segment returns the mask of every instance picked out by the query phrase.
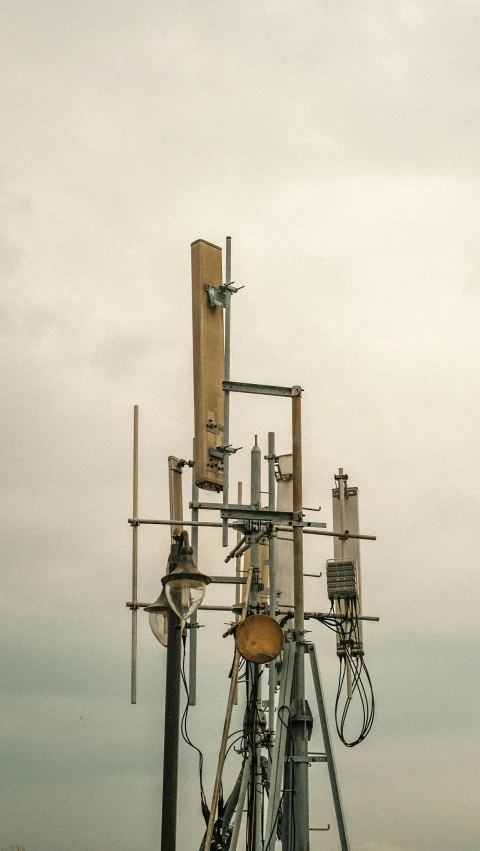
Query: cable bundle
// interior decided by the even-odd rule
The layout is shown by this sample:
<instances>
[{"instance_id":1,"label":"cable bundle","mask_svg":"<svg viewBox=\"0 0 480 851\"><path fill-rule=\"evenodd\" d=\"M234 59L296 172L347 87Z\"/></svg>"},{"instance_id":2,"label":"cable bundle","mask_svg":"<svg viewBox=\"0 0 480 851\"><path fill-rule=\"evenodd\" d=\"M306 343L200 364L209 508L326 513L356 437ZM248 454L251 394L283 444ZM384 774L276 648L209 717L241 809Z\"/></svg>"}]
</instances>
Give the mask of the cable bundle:
<instances>
[{"instance_id":1,"label":"cable bundle","mask_svg":"<svg viewBox=\"0 0 480 851\"><path fill-rule=\"evenodd\" d=\"M354 747L366 738L373 725L375 710L375 703L372 682L364 658L359 630L358 612L356 600L350 600L342 619L336 617L324 618L320 621L337 634L337 651L340 663L338 685L335 706L335 718L337 732L341 741L348 747ZM356 739L348 740L345 731L345 727L352 700L357 694L361 707L362 718L360 731ZM350 671L352 697L342 697L347 680L347 671ZM331 612L333 616L333 603Z\"/></svg>"}]
</instances>

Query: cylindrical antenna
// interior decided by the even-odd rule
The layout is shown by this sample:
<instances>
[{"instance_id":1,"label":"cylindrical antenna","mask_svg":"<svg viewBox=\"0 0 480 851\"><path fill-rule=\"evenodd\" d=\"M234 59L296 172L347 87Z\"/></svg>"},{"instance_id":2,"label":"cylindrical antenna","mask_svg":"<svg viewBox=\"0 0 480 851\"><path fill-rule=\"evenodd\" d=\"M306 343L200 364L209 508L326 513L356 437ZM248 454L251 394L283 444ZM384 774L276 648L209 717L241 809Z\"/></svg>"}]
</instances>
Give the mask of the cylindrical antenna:
<instances>
[{"instance_id":1,"label":"cylindrical antenna","mask_svg":"<svg viewBox=\"0 0 480 851\"><path fill-rule=\"evenodd\" d=\"M131 703L136 704L137 657L137 618L138 564L138 447L138 437L139 407L135 404L134 409L133 461L133 518L134 522L132 525L132 601L133 605L132 610L131 657Z\"/></svg>"},{"instance_id":2,"label":"cylindrical antenna","mask_svg":"<svg viewBox=\"0 0 480 851\"><path fill-rule=\"evenodd\" d=\"M226 237L226 280L225 305L224 358L224 381L230 381L230 345L231 293L228 287L231 282L231 237ZM229 455L228 451L229 441L229 423L230 401L229 391L224 389L224 433L223 474L223 504L225 508L228 507L229 499ZM224 547L228 546L228 519L225 518L223 524L222 544Z\"/></svg>"}]
</instances>

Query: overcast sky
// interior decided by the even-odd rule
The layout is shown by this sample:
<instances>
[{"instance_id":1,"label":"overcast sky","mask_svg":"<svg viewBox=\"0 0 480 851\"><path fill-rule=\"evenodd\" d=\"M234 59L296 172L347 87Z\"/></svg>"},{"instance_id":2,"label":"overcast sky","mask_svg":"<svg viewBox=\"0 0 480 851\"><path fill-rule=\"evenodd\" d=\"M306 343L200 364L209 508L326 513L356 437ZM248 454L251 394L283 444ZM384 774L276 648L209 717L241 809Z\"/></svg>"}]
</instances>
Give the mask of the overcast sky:
<instances>
[{"instance_id":1,"label":"overcast sky","mask_svg":"<svg viewBox=\"0 0 480 851\"><path fill-rule=\"evenodd\" d=\"M479 197L480 7L476 0L323 0L219 2L10 0L0 8L1 86L0 216L3 491L3 579L1 592L2 792L0 799L0 848L17 842L28 851L145 851L159 847L165 652L149 632L146 615L140 620L138 705L129 704L129 640L131 473L133 404L141 406L140 513L148 517L168 516L167 455L190 458L193 427L189 243L200 237L221 245L228 233L233 239L233 278L244 289L233 300L232 379L302 385L304 392L305 504L322 506L322 519L330 524L332 475L342 465L360 491L361 528L379 541L362 545L364 608L382 620L365 628L367 657L377 699L378 717L369 738L353 751L334 741L352 851L471 851L479 847L478 562L480 223ZM207 786L211 793L233 646L221 638L226 617L205 614L199 637L199 703L190 713L191 738L205 746ZM256 433L266 455L268 430L276 431L278 452L289 452L289 412L281 400L234 399L231 440L244 448L232 463L232 479L248 482L249 454ZM201 838L195 753L181 747L182 779L179 851L197 851ZM139 598L156 598L168 548L168 530L141 528ZM311 767L313 826L333 825L330 833L312 833L312 850L339 851L326 772L318 765ZM332 722L337 664L333 636L314 625ZM201 534L200 567L219 574L225 556L215 535ZM310 538L306 546L308 572L322 571L333 545ZM326 606L325 581L307 580L307 604ZM228 599L227 592L209 588L209 600Z\"/></svg>"}]
</instances>

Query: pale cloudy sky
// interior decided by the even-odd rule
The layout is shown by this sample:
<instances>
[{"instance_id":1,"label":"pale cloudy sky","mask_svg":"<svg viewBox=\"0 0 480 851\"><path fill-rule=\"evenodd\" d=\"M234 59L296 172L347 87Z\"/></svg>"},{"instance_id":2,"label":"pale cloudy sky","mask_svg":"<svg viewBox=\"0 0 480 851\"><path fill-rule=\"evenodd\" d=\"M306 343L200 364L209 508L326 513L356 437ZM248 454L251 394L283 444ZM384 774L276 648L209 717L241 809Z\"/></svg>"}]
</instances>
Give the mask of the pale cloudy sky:
<instances>
[{"instance_id":1,"label":"pale cloudy sky","mask_svg":"<svg viewBox=\"0 0 480 851\"><path fill-rule=\"evenodd\" d=\"M190 242L200 237L220 244L232 234L234 279L246 288L234 298L232 377L305 387L305 503L322 505L328 523L333 472L342 464L360 489L362 528L379 540L363 546L364 607L382 619L364 631L379 713L370 738L353 752L334 742L352 846L359 851L475 851L480 845L478 818L478 532L480 231L479 226L480 6L473 0L382 0L222 3L12 1L0 8L2 136L0 140L2 309L3 579L1 594L2 792L0 799L0 848L17 841L29 851L144 850L159 846L164 654L141 618L138 706L129 705L129 599L132 407L138 402L141 416L141 514L167 515L166 466L168 453L189 458L192 434ZM232 647L220 638L225 618L205 615L200 641L199 705L191 714L191 737L205 745L207 784L213 780ZM289 451L289 414L282 403L243 398L234 402L233 444L246 447L234 460L232 476L246 481L254 433L265 451L267 430L276 430L278 451ZM168 545L168 531L142 529L140 597L156 598ZM312 803L319 826L332 823L331 833L313 834L311 851L339 849L325 772L312 767ZM333 638L314 625L330 710L334 701L336 666ZM198 801L195 757L182 748L182 813ZM202 821L197 813L180 823L180 851L197 851ZM224 555L211 534L203 533L201 567L219 573ZM308 540L309 571L322 570L332 544ZM319 609L326 603L325 587L308 579L308 600Z\"/></svg>"}]
</instances>

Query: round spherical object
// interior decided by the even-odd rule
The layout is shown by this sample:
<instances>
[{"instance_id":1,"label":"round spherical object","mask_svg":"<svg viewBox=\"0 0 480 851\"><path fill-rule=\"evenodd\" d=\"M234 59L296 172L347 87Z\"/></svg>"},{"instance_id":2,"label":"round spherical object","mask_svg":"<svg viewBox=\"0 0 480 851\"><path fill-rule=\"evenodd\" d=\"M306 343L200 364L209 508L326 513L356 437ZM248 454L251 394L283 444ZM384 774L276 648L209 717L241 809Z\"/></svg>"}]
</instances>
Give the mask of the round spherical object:
<instances>
[{"instance_id":1,"label":"round spherical object","mask_svg":"<svg viewBox=\"0 0 480 851\"><path fill-rule=\"evenodd\" d=\"M239 624L235 634L235 643L242 657L251 662L259 664L268 663L277 657L283 649L284 643L284 635L282 629L276 620L266 615L251 615Z\"/></svg>"}]
</instances>

